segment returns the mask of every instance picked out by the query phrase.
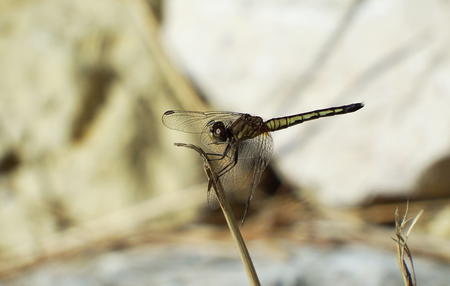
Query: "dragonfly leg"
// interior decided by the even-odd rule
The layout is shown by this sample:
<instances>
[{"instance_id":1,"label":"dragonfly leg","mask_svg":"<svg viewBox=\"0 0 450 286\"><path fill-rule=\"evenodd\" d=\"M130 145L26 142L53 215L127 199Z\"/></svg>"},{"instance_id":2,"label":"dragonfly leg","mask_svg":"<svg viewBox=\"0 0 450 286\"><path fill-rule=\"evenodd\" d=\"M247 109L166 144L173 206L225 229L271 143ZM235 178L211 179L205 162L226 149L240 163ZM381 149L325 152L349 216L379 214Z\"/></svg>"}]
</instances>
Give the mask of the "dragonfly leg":
<instances>
[{"instance_id":1,"label":"dragonfly leg","mask_svg":"<svg viewBox=\"0 0 450 286\"><path fill-rule=\"evenodd\" d=\"M217 158L208 158L209 161L215 161L224 159L226 155L225 153L206 153L207 156L217 156Z\"/></svg>"},{"instance_id":2,"label":"dragonfly leg","mask_svg":"<svg viewBox=\"0 0 450 286\"><path fill-rule=\"evenodd\" d=\"M229 151L230 147L230 143L229 145L228 143L223 153L206 153L207 156L217 156L217 158L208 158L210 162L211 161L215 161L224 159L227 155ZM218 144L217 142L216 144Z\"/></svg>"},{"instance_id":3,"label":"dragonfly leg","mask_svg":"<svg viewBox=\"0 0 450 286\"><path fill-rule=\"evenodd\" d=\"M237 147L234 153L233 160L228 164L221 169L218 173L218 177L220 177L225 174L229 171L237 164L238 160L238 149Z\"/></svg>"},{"instance_id":4,"label":"dragonfly leg","mask_svg":"<svg viewBox=\"0 0 450 286\"><path fill-rule=\"evenodd\" d=\"M220 177L226 173L230 170L237 164L238 158L238 150L236 147L236 151L235 151L233 156L233 160L223 167L221 170L217 172L217 176ZM209 158L210 161L216 161L221 160L228 156L230 152L231 148L231 144L228 144L223 153L222 154L218 153L205 153L209 156L217 156L217 158Z\"/></svg>"},{"instance_id":5,"label":"dragonfly leg","mask_svg":"<svg viewBox=\"0 0 450 286\"><path fill-rule=\"evenodd\" d=\"M209 156L219 156L216 158L207 158L211 161L215 161L224 159L228 154L230 150L230 144L228 144L223 153L205 153Z\"/></svg>"}]
</instances>

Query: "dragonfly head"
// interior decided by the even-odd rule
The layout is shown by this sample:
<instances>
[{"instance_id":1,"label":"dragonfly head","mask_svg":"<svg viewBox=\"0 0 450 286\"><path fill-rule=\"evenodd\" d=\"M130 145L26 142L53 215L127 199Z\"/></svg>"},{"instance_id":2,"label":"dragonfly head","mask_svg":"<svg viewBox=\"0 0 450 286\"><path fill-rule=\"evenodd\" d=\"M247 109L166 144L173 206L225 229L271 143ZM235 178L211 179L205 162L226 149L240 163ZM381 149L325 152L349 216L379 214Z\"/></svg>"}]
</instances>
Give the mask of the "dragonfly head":
<instances>
[{"instance_id":1,"label":"dragonfly head","mask_svg":"<svg viewBox=\"0 0 450 286\"><path fill-rule=\"evenodd\" d=\"M214 122L210 122L211 127L210 128L210 136L217 142L215 143L227 142L227 141L229 138L229 133L225 125L222 121L212 121Z\"/></svg>"}]
</instances>

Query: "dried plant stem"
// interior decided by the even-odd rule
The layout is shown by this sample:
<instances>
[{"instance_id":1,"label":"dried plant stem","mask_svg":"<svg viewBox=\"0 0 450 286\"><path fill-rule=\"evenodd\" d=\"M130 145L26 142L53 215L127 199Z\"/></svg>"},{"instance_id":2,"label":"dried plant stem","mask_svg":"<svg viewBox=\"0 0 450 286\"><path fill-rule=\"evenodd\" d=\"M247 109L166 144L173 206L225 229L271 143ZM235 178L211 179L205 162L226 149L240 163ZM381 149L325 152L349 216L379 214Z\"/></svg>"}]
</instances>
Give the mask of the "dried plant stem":
<instances>
[{"instance_id":1,"label":"dried plant stem","mask_svg":"<svg viewBox=\"0 0 450 286\"><path fill-rule=\"evenodd\" d=\"M393 239L396 243L398 263L403 277L404 285L409 286L417 286L415 271L411 252L407 244L407 240L412 229L424 211L420 211L414 218L407 218L408 208L408 203L407 205L404 216L400 217L397 208L395 211L395 236Z\"/></svg>"},{"instance_id":2,"label":"dried plant stem","mask_svg":"<svg viewBox=\"0 0 450 286\"><path fill-rule=\"evenodd\" d=\"M260 283L253 264L243 238L240 231L236 220L234 216L230 205L225 196L225 193L222 185L217 175L214 171L209 161L206 153L199 147L195 145L189 144L179 143L175 143L176 146L189 148L194 150L199 153L203 160L204 164L203 166L209 181L212 186L214 190L225 218L233 238L238 247L240 255L249 279L251 281L251 285L258 286L260 285Z\"/></svg>"}]
</instances>

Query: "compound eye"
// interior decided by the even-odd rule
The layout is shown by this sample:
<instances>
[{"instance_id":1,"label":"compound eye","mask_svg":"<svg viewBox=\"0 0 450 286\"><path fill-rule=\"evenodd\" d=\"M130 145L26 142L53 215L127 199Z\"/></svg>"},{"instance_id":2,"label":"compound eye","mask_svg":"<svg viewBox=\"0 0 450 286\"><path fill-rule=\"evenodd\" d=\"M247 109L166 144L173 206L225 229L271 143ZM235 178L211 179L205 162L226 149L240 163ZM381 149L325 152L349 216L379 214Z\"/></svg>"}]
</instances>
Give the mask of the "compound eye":
<instances>
[{"instance_id":1,"label":"compound eye","mask_svg":"<svg viewBox=\"0 0 450 286\"><path fill-rule=\"evenodd\" d=\"M220 122L215 122L211 128L211 132L213 137L217 139L219 141L223 142L227 140L225 124L224 126L223 122L222 122L218 121Z\"/></svg>"}]
</instances>

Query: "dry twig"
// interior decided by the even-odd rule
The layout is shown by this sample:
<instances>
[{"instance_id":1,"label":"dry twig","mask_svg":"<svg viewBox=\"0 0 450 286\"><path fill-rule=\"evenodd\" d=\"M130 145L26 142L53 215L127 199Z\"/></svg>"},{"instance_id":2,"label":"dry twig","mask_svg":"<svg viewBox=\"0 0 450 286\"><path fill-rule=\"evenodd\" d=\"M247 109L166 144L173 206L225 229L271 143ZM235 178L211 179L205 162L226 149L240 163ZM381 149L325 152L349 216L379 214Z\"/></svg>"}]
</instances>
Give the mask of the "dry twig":
<instances>
[{"instance_id":1,"label":"dry twig","mask_svg":"<svg viewBox=\"0 0 450 286\"><path fill-rule=\"evenodd\" d=\"M413 218L407 218L408 208L408 203L404 215L400 218L397 208L395 211L395 237L392 239L396 242L397 250L397 255L399 266L400 267L404 283L404 285L409 286L417 286L415 270L411 252L407 244L407 240L412 229L424 211L422 210Z\"/></svg>"},{"instance_id":2,"label":"dry twig","mask_svg":"<svg viewBox=\"0 0 450 286\"><path fill-rule=\"evenodd\" d=\"M254 286L259 286L260 283L253 264L243 238L241 234L235 218L232 211L231 207L226 199L224 190L222 185L217 175L214 171L208 159L207 155L204 150L197 146L192 144L175 143L176 146L189 148L194 150L199 153L202 158L204 163L203 167L210 183L212 186L225 218L233 238L237 245L240 253L241 259L243 263L249 279Z\"/></svg>"}]
</instances>

